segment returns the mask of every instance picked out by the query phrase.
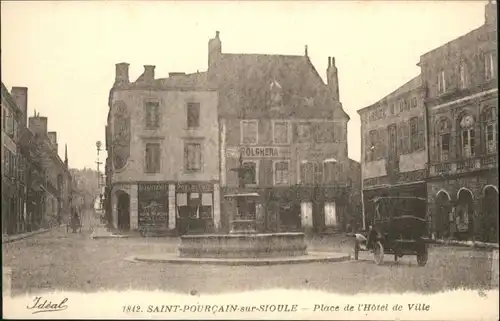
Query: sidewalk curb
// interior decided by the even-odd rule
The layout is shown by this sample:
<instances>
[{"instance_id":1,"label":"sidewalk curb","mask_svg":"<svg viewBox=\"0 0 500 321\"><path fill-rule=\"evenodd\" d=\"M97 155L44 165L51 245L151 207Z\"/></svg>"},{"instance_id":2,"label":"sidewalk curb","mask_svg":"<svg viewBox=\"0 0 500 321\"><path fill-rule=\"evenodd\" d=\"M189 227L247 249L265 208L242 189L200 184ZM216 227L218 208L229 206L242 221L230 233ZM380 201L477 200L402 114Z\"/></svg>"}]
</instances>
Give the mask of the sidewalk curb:
<instances>
[{"instance_id":1,"label":"sidewalk curb","mask_svg":"<svg viewBox=\"0 0 500 321\"><path fill-rule=\"evenodd\" d=\"M468 241L444 240L440 240L426 239L426 242L430 244L440 245L445 246L453 246L468 247L472 248L489 249L499 249L499 244L493 243L478 242Z\"/></svg>"},{"instance_id":2,"label":"sidewalk curb","mask_svg":"<svg viewBox=\"0 0 500 321\"><path fill-rule=\"evenodd\" d=\"M64 227L66 226L65 224L61 224L61 225L46 229L42 229L35 231L18 235L13 235L9 237L3 237L2 240L2 244L11 243L16 241L34 236L40 234L45 233L58 228Z\"/></svg>"}]
</instances>

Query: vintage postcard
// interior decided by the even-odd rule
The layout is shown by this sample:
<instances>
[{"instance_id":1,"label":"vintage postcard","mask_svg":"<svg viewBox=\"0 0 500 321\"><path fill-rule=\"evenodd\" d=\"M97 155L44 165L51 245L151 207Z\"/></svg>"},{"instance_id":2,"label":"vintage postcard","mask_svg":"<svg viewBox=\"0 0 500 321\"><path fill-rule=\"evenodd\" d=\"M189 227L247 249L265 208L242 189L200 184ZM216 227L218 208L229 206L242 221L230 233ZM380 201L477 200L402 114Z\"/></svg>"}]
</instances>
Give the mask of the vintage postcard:
<instances>
[{"instance_id":1,"label":"vintage postcard","mask_svg":"<svg viewBox=\"0 0 500 321\"><path fill-rule=\"evenodd\" d=\"M3 317L9 319L197 319L452 320L499 320L498 94L497 5L495 1L1 1L1 120Z\"/></svg>"}]
</instances>

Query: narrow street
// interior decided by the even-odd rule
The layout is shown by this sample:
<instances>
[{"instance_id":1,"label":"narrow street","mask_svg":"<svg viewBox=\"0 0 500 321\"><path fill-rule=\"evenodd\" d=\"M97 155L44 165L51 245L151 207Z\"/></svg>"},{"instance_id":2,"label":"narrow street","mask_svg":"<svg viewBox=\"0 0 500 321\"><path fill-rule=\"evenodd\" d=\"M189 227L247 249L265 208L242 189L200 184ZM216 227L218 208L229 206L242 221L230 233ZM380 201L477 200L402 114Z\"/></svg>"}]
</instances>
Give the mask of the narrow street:
<instances>
[{"instance_id":1,"label":"narrow street","mask_svg":"<svg viewBox=\"0 0 500 321\"><path fill-rule=\"evenodd\" d=\"M124 260L128 256L141 253L148 254L176 252L178 238L152 238L90 239L91 228L100 222L91 210L84 214L82 233L67 233L66 228L62 227L40 235L3 245L5 265L12 268L12 295L35 293L48 290L80 291L89 292L104 290L166 290L187 293L193 290L204 293L275 288L316 289L348 294L364 292L401 292L412 291L430 293L459 288L484 289L489 287L491 276L491 252L455 247L434 246L430 248L429 263L424 267L418 267L414 257L405 257L396 265L388 258L383 266L376 266L368 253L362 253L360 260L341 263L318 263L266 266L257 267L135 263ZM309 249L317 251L350 251L352 247L349 239L330 237L310 241Z\"/></svg>"}]
</instances>

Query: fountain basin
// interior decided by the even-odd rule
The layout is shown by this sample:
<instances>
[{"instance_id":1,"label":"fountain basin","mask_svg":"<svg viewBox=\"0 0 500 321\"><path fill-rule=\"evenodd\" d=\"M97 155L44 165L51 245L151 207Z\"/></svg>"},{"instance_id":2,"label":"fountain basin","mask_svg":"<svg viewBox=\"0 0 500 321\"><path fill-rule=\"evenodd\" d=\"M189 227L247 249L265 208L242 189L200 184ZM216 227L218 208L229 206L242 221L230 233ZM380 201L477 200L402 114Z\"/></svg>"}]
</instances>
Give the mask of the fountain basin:
<instances>
[{"instance_id":1,"label":"fountain basin","mask_svg":"<svg viewBox=\"0 0 500 321\"><path fill-rule=\"evenodd\" d=\"M307 247L304 233L254 233L250 234L216 234L194 235L185 235L181 236L181 242L179 248L179 253L180 257L201 258L248 258L279 257L302 256L307 254Z\"/></svg>"}]
</instances>

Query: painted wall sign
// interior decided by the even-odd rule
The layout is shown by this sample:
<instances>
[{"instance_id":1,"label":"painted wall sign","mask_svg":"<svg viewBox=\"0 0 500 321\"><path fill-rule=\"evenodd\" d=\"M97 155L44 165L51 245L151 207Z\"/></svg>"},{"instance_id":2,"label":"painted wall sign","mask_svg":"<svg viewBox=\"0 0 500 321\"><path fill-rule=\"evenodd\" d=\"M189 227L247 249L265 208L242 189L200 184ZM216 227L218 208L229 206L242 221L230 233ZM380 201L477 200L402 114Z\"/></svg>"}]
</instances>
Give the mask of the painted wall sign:
<instances>
[{"instance_id":1,"label":"painted wall sign","mask_svg":"<svg viewBox=\"0 0 500 321\"><path fill-rule=\"evenodd\" d=\"M114 104L113 140L112 145L113 162L115 169L119 170L124 167L127 161L130 156L130 142L131 138L130 129L130 116L127 107L123 101L119 101Z\"/></svg>"},{"instance_id":2,"label":"painted wall sign","mask_svg":"<svg viewBox=\"0 0 500 321\"><path fill-rule=\"evenodd\" d=\"M139 229L153 229L157 230L166 229L168 225L168 184L138 184L138 211Z\"/></svg>"},{"instance_id":3,"label":"painted wall sign","mask_svg":"<svg viewBox=\"0 0 500 321\"><path fill-rule=\"evenodd\" d=\"M207 183L201 182L199 183L180 183L176 184L176 193L204 193L213 192L213 184L211 183Z\"/></svg>"},{"instance_id":4,"label":"painted wall sign","mask_svg":"<svg viewBox=\"0 0 500 321\"><path fill-rule=\"evenodd\" d=\"M290 153L290 148L286 147L261 146L248 146L246 147L232 148L228 148L226 153L226 157L239 157L240 153L242 154L243 158L257 158L261 159L266 158L283 158L290 157L291 151Z\"/></svg>"}]
</instances>

